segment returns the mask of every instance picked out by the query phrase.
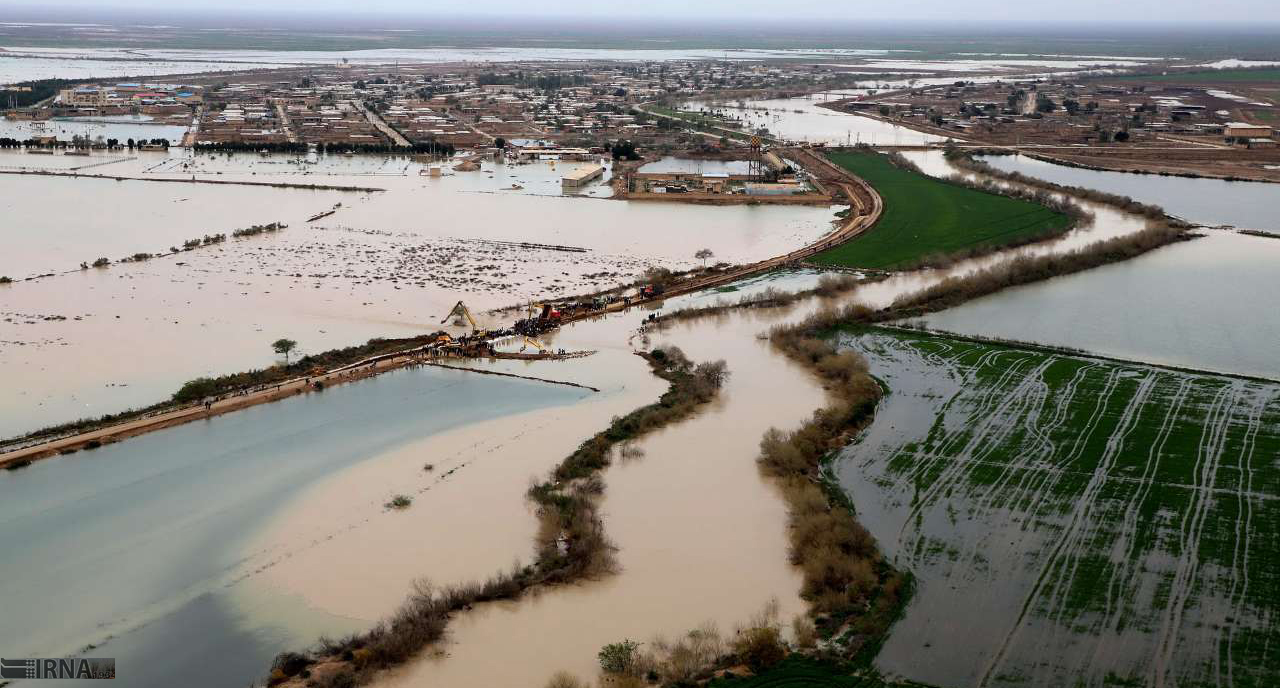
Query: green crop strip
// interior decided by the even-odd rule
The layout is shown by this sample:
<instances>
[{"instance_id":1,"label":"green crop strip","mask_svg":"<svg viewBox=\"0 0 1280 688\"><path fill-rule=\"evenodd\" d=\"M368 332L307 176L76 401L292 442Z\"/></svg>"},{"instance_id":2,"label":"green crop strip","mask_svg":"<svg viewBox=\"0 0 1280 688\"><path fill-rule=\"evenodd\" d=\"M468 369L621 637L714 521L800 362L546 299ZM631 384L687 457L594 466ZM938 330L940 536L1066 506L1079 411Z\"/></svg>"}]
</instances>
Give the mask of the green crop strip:
<instances>
[{"instance_id":1,"label":"green crop strip","mask_svg":"<svg viewBox=\"0 0 1280 688\"><path fill-rule=\"evenodd\" d=\"M1069 685L1056 679L1072 675L1088 685L1268 686L1280 672L1280 539L1280 384L873 327L844 332L844 344L862 354L890 389L871 427L841 457L839 478L894 564L918 576L917 596L885 647L888 654L928 632L912 611L944 624L943 609L957 625L983 619L954 671L957 685ZM961 648L938 647L953 663Z\"/></svg>"},{"instance_id":2,"label":"green crop strip","mask_svg":"<svg viewBox=\"0 0 1280 688\"><path fill-rule=\"evenodd\" d=\"M977 191L894 166L885 156L868 152L833 152L829 156L832 161L866 180L883 197L884 214L871 230L847 243L818 255L812 261L822 264L855 267L889 269L913 264L928 258L1023 242L1059 230L1069 223L1067 216L1031 202Z\"/></svg>"}]
</instances>

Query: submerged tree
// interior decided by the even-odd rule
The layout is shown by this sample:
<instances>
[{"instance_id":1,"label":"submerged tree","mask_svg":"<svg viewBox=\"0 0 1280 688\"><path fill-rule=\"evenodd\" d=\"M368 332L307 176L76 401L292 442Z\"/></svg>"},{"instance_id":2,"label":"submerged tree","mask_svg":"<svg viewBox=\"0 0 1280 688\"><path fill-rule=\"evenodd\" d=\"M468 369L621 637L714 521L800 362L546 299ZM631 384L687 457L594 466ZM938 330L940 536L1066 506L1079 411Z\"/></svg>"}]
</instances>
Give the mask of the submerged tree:
<instances>
[{"instance_id":1,"label":"submerged tree","mask_svg":"<svg viewBox=\"0 0 1280 688\"><path fill-rule=\"evenodd\" d=\"M278 354L284 355L287 363L288 363L290 353L297 347L297 341L285 338L281 338L272 343L273 350Z\"/></svg>"}]
</instances>

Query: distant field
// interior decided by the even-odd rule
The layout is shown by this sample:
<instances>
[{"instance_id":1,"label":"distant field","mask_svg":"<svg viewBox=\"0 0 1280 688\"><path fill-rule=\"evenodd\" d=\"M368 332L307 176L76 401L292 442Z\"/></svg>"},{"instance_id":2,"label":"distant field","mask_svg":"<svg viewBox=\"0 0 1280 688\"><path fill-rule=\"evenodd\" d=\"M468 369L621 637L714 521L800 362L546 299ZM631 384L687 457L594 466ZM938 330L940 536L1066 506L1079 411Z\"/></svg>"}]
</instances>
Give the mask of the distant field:
<instances>
[{"instance_id":1,"label":"distant field","mask_svg":"<svg viewBox=\"0 0 1280 688\"><path fill-rule=\"evenodd\" d=\"M1184 72L1147 76L1132 76L1116 78L1108 78L1109 81L1135 81L1193 83L1208 83L1235 82L1239 83L1268 82L1274 83L1280 80L1280 69L1224 70L1208 70Z\"/></svg>"},{"instance_id":2,"label":"distant field","mask_svg":"<svg viewBox=\"0 0 1280 688\"><path fill-rule=\"evenodd\" d=\"M840 457L839 476L867 525L895 564L917 576L917 593L878 657L880 669L943 685L1030 686L1274 686L1280 673L1280 400L1280 384L1174 370L916 333L864 329L843 335L891 390L866 434Z\"/></svg>"},{"instance_id":3,"label":"distant field","mask_svg":"<svg viewBox=\"0 0 1280 688\"><path fill-rule=\"evenodd\" d=\"M967 250L1023 241L1064 227L1069 222L1066 216L1033 203L975 191L896 167L880 154L857 152L830 153L831 160L868 181L883 197L885 213L873 228L857 239L818 255L813 260L820 264L887 269L909 265L923 259Z\"/></svg>"}]
</instances>

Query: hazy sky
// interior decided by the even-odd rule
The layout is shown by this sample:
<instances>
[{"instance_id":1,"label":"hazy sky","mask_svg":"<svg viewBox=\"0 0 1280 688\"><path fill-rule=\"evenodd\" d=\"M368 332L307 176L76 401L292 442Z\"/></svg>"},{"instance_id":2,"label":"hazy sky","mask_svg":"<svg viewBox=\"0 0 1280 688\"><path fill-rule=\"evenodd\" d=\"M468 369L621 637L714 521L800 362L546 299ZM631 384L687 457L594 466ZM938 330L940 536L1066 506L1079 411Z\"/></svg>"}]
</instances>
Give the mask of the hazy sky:
<instances>
[{"instance_id":1,"label":"hazy sky","mask_svg":"<svg viewBox=\"0 0 1280 688\"><path fill-rule=\"evenodd\" d=\"M170 13L181 9L250 12L302 13L341 12L463 16L490 15L508 16L536 14L585 17L625 16L677 20L682 17L796 20L828 19L844 23L860 20L1006 20L1186 22L1199 21L1280 22L1280 0L775 0L640 0L633 2L602 2L591 0L391 0L155 0L0 0L0 4L13 8L72 7L100 10L112 7L145 8Z\"/></svg>"}]
</instances>

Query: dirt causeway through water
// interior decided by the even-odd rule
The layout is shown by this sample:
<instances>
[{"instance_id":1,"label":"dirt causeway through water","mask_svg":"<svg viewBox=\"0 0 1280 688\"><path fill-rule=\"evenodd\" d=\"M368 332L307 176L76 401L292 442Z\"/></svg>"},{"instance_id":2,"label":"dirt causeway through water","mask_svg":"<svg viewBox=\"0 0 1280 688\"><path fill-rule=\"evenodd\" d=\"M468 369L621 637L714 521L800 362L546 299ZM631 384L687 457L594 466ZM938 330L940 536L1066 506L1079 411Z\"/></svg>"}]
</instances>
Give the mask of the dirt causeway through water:
<instances>
[{"instance_id":1,"label":"dirt causeway through water","mask_svg":"<svg viewBox=\"0 0 1280 688\"><path fill-rule=\"evenodd\" d=\"M207 408L201 405L169 411L15 450L0 455L0 467L47 458L86 447L93 443L111 442L184 423L288 397L314 389L314 381L328 385L365 377L416 362L421 358L406 353L382 356L362 370L331 370L240 394L216 402ZM673 283L662 295L650 299L634 298L628 304L612 303L602 311L575 313L566 317L566 323L660 301L667 298L721 286L786 265L796 263L854 238L875 224L884 209L881 198L869 184L817 155L803 149L795 149L787 155L802 159L821 172L814 172L829 183L839 184L853 205L846 221L829 233L808 245L780 256Z\"/></svg>"}]
</instances>

